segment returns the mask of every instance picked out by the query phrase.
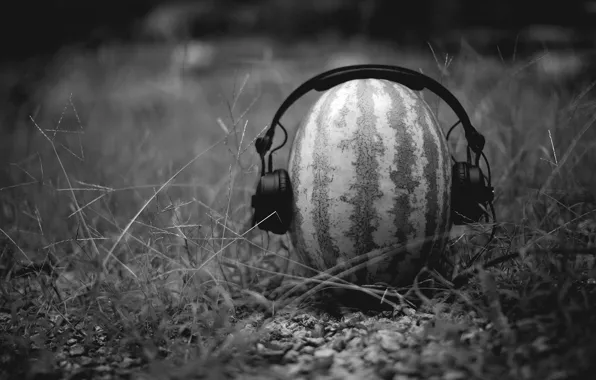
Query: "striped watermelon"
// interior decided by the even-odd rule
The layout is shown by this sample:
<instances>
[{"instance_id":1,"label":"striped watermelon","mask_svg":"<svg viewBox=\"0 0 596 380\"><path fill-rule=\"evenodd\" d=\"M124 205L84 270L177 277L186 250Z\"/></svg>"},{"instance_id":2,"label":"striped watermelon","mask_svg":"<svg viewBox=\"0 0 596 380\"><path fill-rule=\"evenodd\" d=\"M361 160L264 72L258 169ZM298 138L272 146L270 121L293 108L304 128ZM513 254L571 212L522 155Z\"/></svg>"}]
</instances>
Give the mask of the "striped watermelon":
<instances>
[{"instance_id":1,"label":"striped watermelon","mask_svg":"<svg viewBox=\"0 0 596 380\"><path fill-rule=\"evenodd\" d=\"M381 282L398 286L411 283L430 253L443 251L451 225L450 216L451 160L446 139L427 103L407 87L386 80L367 79L345 82L326 91L313 106L298 129L290 154L288 169L294 192L294 219L290 232L293 244L304 263L318 270L326 270L368 252L413 243L407 252L401 251L374 264L369 264L352 275L351 281L362 284Z\"/></svg>"}]
</instances>

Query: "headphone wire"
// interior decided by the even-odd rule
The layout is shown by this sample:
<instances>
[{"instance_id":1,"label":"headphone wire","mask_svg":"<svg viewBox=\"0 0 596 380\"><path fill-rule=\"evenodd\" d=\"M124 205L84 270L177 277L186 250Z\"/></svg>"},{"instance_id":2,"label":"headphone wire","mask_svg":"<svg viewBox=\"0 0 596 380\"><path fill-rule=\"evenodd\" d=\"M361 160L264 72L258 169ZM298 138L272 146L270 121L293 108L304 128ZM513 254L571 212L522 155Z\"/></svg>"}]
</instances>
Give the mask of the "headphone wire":
<instances>
[{"instance_id":1,"label":"headphone wire","mask_svg":"<svg viewBox=\"0 0 596 380\"><path fill-rule=\"evenodd\" d=\"M286 128L282 125L280 121L277 121L277 125L283 130L284 134L284 139L282 143L275 148L269 152L269 158L268 162L269 166L268 169L270 174L273 171L272 154L276 151L282 148L286 143L288 139L288 134ZM264 158L262 163L264 168Z\"/></svg>"}]
</instances>

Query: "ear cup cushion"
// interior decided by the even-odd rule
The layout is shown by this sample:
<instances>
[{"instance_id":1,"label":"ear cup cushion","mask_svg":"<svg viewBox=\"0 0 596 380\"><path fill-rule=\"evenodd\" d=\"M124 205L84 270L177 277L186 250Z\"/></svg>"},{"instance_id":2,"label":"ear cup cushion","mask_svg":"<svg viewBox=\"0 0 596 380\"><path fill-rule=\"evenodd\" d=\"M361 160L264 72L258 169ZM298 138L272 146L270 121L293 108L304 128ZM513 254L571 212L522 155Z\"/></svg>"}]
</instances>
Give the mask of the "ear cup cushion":
<instances>
[{"instance_id":1,"label":"ear cup cushion","mask_svg":"<svg viewBox=\"0 0 596 380\"><path fill-rule=\"evenodd\" d=\"M466 162L457 162L453 165L452 188L452 199L451 210L452 222L457 225L462 225L472 221L474 221L475 208L477 208L474 195L469 182L469 164Z\"/></svg>"},{"instance_id":2,"label":"ear cup cushion","mask_svg":"<svg viewBox=\"0 0 596 380\"><path fill-rule=\"evenodd\" d=\"M466 184L467 174L467 163L463 162L456 162L453 166L453 171L452 179L453 183L452 186L454 191L460 191L464 188Z\"/></svg>"},{"instance_id":3,"label":"ear cup cushion","mask_svg":"<svg viewBox=\"0 0 596 380\"><path fill-rule=\"evenodd\" d=\"M278 198L277 203L278 207L277 210L280 217L285 228L288 229L292 219L293 205L293 193L291 183L288 172L283 169L279 169L275 171L278 178Z\"/></svg>"},{"instance_id":4,"label":"ear cup cushion","mask_svg":"<svg viewBox=\"0 0 596 380\"><path fill-rule=\"evenodd\" d=\"M481 170L476 166L471 165L466 162L458 162L453 165L452 202L452 220L454 224L465 224L471 222L478 222L487 213L482 207L486 207L487 203L492 201L493 194L492 189L485 184L484 177Z\"/></svg>"},{"instance_id":5,"label":"ear cup cushion","mask_svg":"<svg viewBox=\"0 0 596 380\"><path fill-rule=\"evenodd\" d=\"M279 194L283 197L285 198L286 196L291 195L292 190L291 188L291 184L288 172L283 169L279 169L275 171L277 173L279 186Z\"/></svg>"},{"instance_id":6,"label":"ear cup cushion","mask_svg":"<svg viewBox=\"0 0 596 380\"><path fill-rule=\"evenodd\" d=\"M455 162L452 168L452 184L451 189L452 193L451 198L451 220L455 225L459 225L463 224L462 210L461 203L462 199L461 198L463 188L465 181L465 166L460 162Z\"/></svg>"},{"instance_id":7,"label":"ear cup cushion","mask_svg":"<svg viewBox=\"0 0 596 380\"><path fill-rule=\"evenodd\" d=\"M253 226L258 223L260 229L278 234L286 234L292 219L293 196L290 178L286 170L278 169L272 173L268 173L261 177L257 187L256 193L252 198L252 204L255 209L253 217ZM276 216L272 216L271 213L276 213Z\"/></svg>"}]
</instances>

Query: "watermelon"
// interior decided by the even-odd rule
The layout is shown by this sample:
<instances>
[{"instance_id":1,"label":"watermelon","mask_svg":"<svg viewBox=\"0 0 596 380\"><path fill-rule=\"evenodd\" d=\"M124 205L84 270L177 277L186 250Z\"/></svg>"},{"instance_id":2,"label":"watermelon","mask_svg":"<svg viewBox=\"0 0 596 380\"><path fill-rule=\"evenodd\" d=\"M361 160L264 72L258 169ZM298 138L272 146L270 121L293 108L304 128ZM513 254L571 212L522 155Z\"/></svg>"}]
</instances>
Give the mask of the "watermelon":
<instances>
[{"instance_id":1,"label":"watermelon","mask_svg":"<svg viewBox=\"0 0 596 380\"><path fill-rule=\"evenodd\" d=\"M446 139L435 116L428 105L417 93L402 85L390 81L374 79L358 79L339 84L324 93L312 107L299 126L290 153L288 168L294 194L293 221L289 231L292 242L302 262L315 270L323 271L375 250L409 245L382 259L368 263L348 277L352 282L362 284L384 283L396 286L411 283L431 254L439 253L444 249L451 226L450 214L451 186L451 159Z\"/></svg>"}]
</instances>

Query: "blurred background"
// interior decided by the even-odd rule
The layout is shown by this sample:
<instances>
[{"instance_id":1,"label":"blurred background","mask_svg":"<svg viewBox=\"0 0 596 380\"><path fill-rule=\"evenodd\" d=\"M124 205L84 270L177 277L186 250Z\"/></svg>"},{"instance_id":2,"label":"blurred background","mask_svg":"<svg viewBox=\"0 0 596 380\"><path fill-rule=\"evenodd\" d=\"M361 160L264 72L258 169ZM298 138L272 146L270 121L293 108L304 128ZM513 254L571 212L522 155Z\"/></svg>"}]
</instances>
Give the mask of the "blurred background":
<instances>
[{"instance_id":1,"label":"blurred background","mask_svg":"<svg viewBox=\"0 0 596 380\"><path fill-rule=\"evenodd\" d=\"M520 1L510 0L483 2L471 0L428 0L410 1L388 0L190 0L167 1L163 0L142 0L87 2L71 0L35 1L24 0L12 3L0 15L0 37L3 48L3 58L24 57L43 52L51 52L67 43L93 47L106 42L156 39L163 38L200 38L228 36L265 35L287 40L330 35L341 37L366 36L402 44L424 45L427 40L454 40L459 33L468 33L467 37L487 46L499 42L503 49L511 48L515 39L519 39L520 32L532 25L553 25L568 28L566 36L561 30L556 38L545 34L544 38L569 42L572 33L576 44L583 45L593 43L593 30L596 23L596 1L590 0L545 1L533 0ZM538 36L526 35L524 43L537 42Z\"/></svg>"},{"instance_id":2,"label":"blurred background","mask_svg":"<svg viewBox=\"0 0 596 380\"><path fill-rule=\"evenodd\" d=\"M580 0L552 1L392 0L196 0L176 1L142 0L87 2L68 0L40 1L22 0L5 5L0 17L0 201L3 221L14 226L19 213L11 208L26 209L20 220L35 229L41 217L54 228L74 228L62 219L71 213L66 185L87 184L76 194L82 204L93 201L95 195L87 186L110 186L110 208L118 207L114 217L125 223L154 189L192 160L191 164L172 182L173 199L203 199L208 205L231 194L222 190L233 180L237 193L238 216L246 212L257 175L258 160L252 142L267 125L284 98L308 77L338 66L360 63L396 64L420 71L444 83L463 104L478 129L488 138L487 149L498 191L500 217L518 216L524 211L519 200L546 183L561 192L569 192L565 186L588 190L596 186L592 164L596 158L591 117L595 114L590 87L596 77L596 1ZM292 140L297 125L317 94L309 94L287 113L285 121ZM433 94L423 94L446 128L454 122L453 115ZM455 153L463 153L465 142L460 132L451 142ZM290 146L275 155L276 166L285 167ZM551 179L558 158L564 157L566 168Z\"/></svg>"}]
</instances>

